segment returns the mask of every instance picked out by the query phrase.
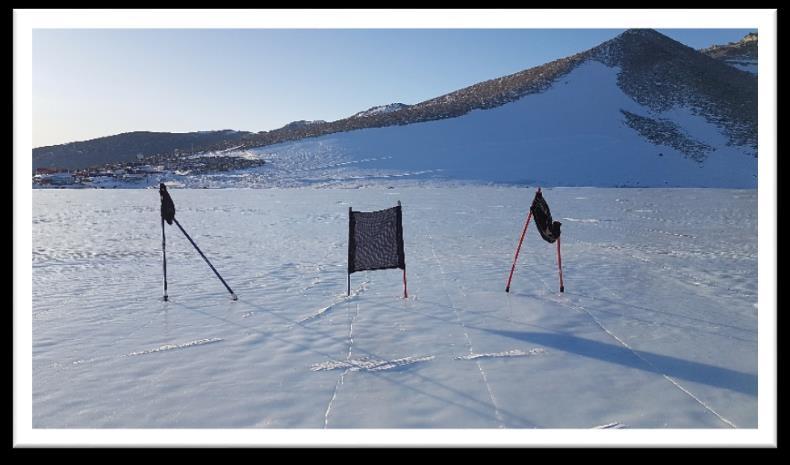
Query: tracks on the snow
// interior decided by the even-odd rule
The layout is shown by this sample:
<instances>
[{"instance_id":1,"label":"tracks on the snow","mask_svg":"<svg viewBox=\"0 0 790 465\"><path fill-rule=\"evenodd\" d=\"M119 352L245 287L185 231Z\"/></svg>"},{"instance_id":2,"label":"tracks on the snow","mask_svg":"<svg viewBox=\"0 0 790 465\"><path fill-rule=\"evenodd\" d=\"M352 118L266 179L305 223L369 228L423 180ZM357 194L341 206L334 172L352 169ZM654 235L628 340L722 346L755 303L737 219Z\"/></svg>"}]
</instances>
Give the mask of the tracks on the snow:
<instances>
[{"instance_id":1,"label":"tracks on the snow","mask_svg":"<svg viewBox=\"0 0 790 465\"><path fill-rule=\"evenodd\" d=\"M356 311L353 317L349 318L348 350L346 358L346 363L349 364L341 374L336 384L331 398L325 411L324 418L324 429L328 427L330 413L338 392L339 388L344 382L345 377L352 367L350 363L353 344L353 324L359 313L359 304L356 304Z\"/></svg>"},{"instance_id":2,"label":"tracks on the snow","mask_svg":"<svg viewBox=\"0 0 790 465\"><path fill-rule=\"evenodd\" d=\"M462 320L458 309L453 302L447 289L445 273L443 266L436 253L433 241L433 237L428 233L426 233L431 250L432 255L437 264L442 279L441 284L443 290L450 307L454 312L458 323L462 329L464 334L469 351L469 355L474 355L474 350L471 339L465 326ZM485 372L479 360L476 360L475 362L488 392L491 403L494 410L494 415L499 424L499 428L505 428L505 422ZM461 290L462 294L465 296L467 295Z\"/></svg>"}]
</instances>

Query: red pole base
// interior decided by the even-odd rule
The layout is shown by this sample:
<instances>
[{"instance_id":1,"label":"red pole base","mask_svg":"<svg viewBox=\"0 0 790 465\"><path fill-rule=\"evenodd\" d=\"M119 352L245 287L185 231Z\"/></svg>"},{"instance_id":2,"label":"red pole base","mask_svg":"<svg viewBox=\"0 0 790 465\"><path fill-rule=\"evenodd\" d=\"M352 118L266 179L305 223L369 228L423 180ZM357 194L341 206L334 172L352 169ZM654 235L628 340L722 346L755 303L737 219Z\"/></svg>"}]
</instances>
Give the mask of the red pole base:
<instances>
[{"instance_id":1,"label":"red pole base","mask_svg":"<svg viewBox=\"0 0 790 465\"><path fill-rule=\"evenodd\" d=\"M557 241L557 249L558 267L559 271L560 287L560 292L564 294L564 287L562 271L561 252L560 243L560 239L558 236Z\"/></svg>"},{"instance_id":2,"label":"red pole base","mask_svg":"<svg viewBox=\"0 0 790 465\"><path fill-rule=\"evenodd\" d=\"M506 292L510 293L509 290L512 278L521 247L532 215L531 208L526 221L516 250L514 259L509 276L506 287Z\"/></svg>"},{"instance_id":3,"label":"red pole base","mask_svg":"<svg viewBox=\"0 0 790 465\"><path fill-rule=\"evenodd\" d=\"M403 272L403 277L404 293L404 297L402 297L406 299L408 298L407 285L406 272L404 267Z\"/></svg>"}]
</instances>

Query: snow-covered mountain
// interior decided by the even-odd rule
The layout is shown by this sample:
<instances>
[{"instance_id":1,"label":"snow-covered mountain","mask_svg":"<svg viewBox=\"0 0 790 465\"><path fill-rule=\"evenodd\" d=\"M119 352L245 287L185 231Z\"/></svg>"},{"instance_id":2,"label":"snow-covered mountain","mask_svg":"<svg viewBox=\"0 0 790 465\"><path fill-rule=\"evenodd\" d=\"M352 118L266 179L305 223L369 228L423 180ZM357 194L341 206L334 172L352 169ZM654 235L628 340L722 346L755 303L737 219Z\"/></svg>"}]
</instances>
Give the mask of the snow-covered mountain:
<instances>
[{"instance_id":1,"label":"snow-covered mountain","mask_svg":"<svg viewBox=\"0 0 790 465\"><path fill-rule=\"evenodd\" d=\"M755 187L757 182L757 78L651 30L629 30L617 37L583 53L483 83L392 112L374 115L379 127L367 127L272 145L252 150L272 162L253 177L260 185L282 180L287 173L298 179L334 183L386 177L434 177L495 182L575 186L644 186ZM343 165L343 170L327 168Z\"/></svg>"},{"instance_id":2,"label":"snow-covered mountain","mask_svg":"<svg viewBox=\"0 0 790 465\"><path fill-rule=\"evenodd\" d=\"M195 148L199 151L235 149L246 156L258 154L267 164L232 177L185 179L183 184L198 187L244 183L255 186L350 182L383 177L411 178L440 177L456 180L574 186L650 186L753 187L757 186L757 75L743 71L719 59L709 50L703 53L649 29L632 29L587 51L495 79L489 80L413 105L398 103L374 107L338 121L296 121L276 130L245 134L243 138ZM744 38L747 47L756 46L756 39Z\"/></svg>"}]
</instances>

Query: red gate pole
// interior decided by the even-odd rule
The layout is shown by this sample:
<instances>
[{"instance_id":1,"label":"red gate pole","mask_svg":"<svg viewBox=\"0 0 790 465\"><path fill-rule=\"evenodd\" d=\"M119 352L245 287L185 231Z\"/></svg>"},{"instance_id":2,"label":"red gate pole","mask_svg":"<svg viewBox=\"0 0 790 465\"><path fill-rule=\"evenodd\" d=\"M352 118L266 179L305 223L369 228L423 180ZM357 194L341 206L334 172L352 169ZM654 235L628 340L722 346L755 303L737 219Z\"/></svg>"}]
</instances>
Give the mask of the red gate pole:
<instances>
[{"instance_id":1,"label":"red gate pole","mask_svg":"<svg viewBox=\"0 0 790 465\"><path fill-rule=\"evenodd\" d=\"M403 272L403 276L404 294L404 298L407 299L408 297L407 288L406 271L404 266Z\"/></svg>"},{"instance_id":2,"label":"red gate pole","mask_svg":"<svg viewBox=\"0 0 790 465\"><path fill-rule=\"evenodd\" d=\"M532 215L531 208L529 213L518 244L513 263L511 269L506 288L506 292L509 292L509 290L512 278L521 246L525 236Z\"/></svg>"},{"instance_id":3,"label":"red gate pole","mask_svg":"<svg viewBox=\"0 0 790 465\"><path fill-rule=\"evenodd\" d=\"M557 248L558 266L559 270L560 288L560 293L564 293L563 277L562 273L561 254L560 249L560 237L558 237L557 240Z\"/></svg>"}]
</instances>

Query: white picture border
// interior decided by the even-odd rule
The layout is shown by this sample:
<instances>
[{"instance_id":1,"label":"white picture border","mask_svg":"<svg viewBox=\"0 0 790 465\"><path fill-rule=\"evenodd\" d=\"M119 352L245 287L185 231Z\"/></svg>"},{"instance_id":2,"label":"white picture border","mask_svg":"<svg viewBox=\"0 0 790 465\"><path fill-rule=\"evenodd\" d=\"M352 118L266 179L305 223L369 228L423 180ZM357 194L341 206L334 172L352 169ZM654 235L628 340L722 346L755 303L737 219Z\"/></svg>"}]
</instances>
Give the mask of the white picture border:
<instances>
[{"instance_id":1,"label":"white picture border","mask_svg":"<svg viewBox=\"0 0 790 465\"><path fill-rule=\"evenodd\" d=\"M14 447L67 446L282 446L532 446L557 447L661 446L772 447L777 446L777 348L776 344L777 284L777 170L776 133L777 10L511 10L138 10L13 10L14 153L13 198L14 299L13 438ZM648 430L510 429L351 429L345 430L277 429L32 429L32 199L30 173L32 154L32 34L36 28L474 28L599 29L608 28L756 28L759 34L758 105L759 109L758 208L758 295L760 311L758 318L758 427L753 429L652 429Z\"/></svg>"}]
</instances>

